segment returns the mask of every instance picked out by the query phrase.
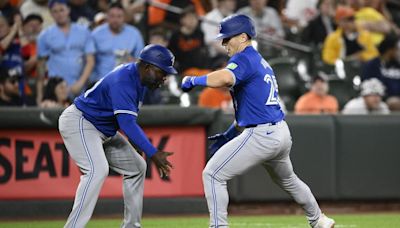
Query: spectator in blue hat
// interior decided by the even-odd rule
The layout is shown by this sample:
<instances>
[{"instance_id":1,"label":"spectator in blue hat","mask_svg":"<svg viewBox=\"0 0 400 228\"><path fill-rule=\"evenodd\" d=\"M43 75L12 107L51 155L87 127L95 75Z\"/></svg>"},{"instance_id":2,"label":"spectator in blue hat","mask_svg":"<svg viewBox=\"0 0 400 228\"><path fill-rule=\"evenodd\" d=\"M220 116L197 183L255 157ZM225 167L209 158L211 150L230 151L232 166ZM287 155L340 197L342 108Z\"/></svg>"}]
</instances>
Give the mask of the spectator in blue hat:
<instances>
[{"instance_id":1,"label":"spectator in blue hat","mask_svg":"<svg viewBox=\"0 0 400 228\"><path fill-rule=\"evenodd\" d=\"M37 99L38 104L42 100L43 92L43 85L46 74L46 65L48 70L47 77L61 76L67 83L69 90L72 95L78 95L84 87L92 71L94 64L94 45L88 28L71 22L69 14L70 10L65 0L49 0L49 7L55 24L41 32L38 38L38 59L39 57L38 68Z\"/></svg>"},{"instance_id":2,"label":"spectator in blue hat","mask_svg":"<svg viewBox=\"0 0 400 228\"><path fill-rule=\"evenodd\" d=\"M363 80L371 78L377 78L383 83L386 88L386 93L384 99L389 106L392 111L400 111L400 63L398 57L398 53L400 52L400 48L399 37L393 34L390 34L382 41L378 47L380 54L381 55L367 62L362 68L362 73L361 75Z\"/></svg>"}]
</instances>

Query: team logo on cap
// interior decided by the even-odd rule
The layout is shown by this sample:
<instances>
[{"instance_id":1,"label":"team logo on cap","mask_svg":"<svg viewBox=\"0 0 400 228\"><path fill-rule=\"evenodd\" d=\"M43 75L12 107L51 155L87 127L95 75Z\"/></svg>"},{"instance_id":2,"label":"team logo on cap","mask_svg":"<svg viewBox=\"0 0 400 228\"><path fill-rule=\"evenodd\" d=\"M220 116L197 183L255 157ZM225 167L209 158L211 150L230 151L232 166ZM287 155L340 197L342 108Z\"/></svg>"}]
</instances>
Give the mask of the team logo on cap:
<instances>
[{"instance_id":1,"label":"team logo on cap","mask_svg":"<svg viewBox=\"0 0 400 228\"><path fill-rule=\"evenodd\" d=\"M171 58L172 62L172 65L174 65L175 61L175 57L176 56L172 55L172 60Z\"/></svg>"}]
</instances>

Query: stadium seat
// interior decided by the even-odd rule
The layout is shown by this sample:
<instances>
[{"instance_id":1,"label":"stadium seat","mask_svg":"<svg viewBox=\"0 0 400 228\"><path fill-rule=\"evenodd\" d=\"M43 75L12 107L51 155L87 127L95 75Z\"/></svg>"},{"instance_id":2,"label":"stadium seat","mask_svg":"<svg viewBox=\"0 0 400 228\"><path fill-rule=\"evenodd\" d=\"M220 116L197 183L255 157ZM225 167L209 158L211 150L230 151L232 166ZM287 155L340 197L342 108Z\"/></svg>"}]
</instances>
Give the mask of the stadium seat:
<instances>
[{"instance_id":1,"label":"stadium seat","mask_svg":"<svg viewBox=\"0 0 400 228\"><path fill-rule=\"evenodd\" d=\"M300 79L296 70L296 60L293 58L286 57L288 58L278 58L272 59L268 61L273 69L279 86L279 92L281 99L285 104L288 111L293 111L294 105L297 99L301 94L304 87L304 83Z\"/></svg>"},{"instance_id":2,"label":"stadium seat","mask_svg":"<svg viewBox=\"0 0 400 228\"><path fill-rule=\"evenodd\" d=\"M329 81L329 93L337 98L339 105L339 109L342 110L342 109L347 102L351 99L357 96L358 92L354 89L353 84L351 81L347 80L336 79L332 79L330 80Z\"/></svg>"}]
</instances>

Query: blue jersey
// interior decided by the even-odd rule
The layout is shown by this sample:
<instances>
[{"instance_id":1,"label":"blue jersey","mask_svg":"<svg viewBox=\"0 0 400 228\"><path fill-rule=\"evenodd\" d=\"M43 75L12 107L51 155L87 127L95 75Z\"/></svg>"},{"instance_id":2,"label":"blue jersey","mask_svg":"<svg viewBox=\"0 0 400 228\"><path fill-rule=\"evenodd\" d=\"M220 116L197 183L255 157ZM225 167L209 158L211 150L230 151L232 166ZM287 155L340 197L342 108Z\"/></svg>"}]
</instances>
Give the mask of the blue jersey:
<instances>
[{"instance_id":1,"label":"blue jersey","mask_svg":"<svg viewBox=\"0 0 400 228\"><path fill-rule=\"evenodd\" d=\"M41 58L48 58L47 64L49 77L53 77L58 76L63 78L69 86L73 85L80 77L85 64L85 55L94 54L95 50L92 38L91 38L89 29L83 26L73 23L72 23L68 33L64 33L57 25L53 25L42 31L39 36L37 41L38 55Z\"/></svg>"},{"instance_id":2,"label":"blue jersey","mask_svg":"<svg viewBox=\"0 0 400 228\"><path fill-rule=\"evenodd\" d=\"M237 124L241 127L245 127L251 125L267 123L275 123L284 119L284 114L280 106L278 98L278 87L274 73L267 61L251 46L245 48L242 52L238 53L231 57L226 68L232 72L233 72L235 81L231 89L231 94L233 99L235 111L235 116Z\"/></svg>"},{"instance_id":3,"label":"blue jersey","mask_svg":"<svg viewBox=\"0 0 400 228\"><path fill-rule=\"evenodd\" d=\"M113 136L119 128L116 116L118 114L129 114L137 117L140 105L142 103L146 88L141 83L136 63L130 63L128 64L120 65L95 84L92 88L88 90L83 94L76 98L74 102L78 109L82 111L84 117L96 127L100 131L107 136Z\"/></svg>"},{"instance_id":4,"label":"blue jersey","mask_svg":"<svg viewBox=\"0 0 400 228\"><path fill-rule=\"evenodd\" d=\"M92 75L90 79L92 81L96 81L103 77L107 73L113 69L114 67L127 62L127 57L130 56L136 58L138 58L139 55L144 46L144 42L141 34L139 30L134 27L130 25L124 25L122 29L118 34L115 34L110 30L108 22L98 27L93 31L91 35L96 49L96 64Z\"/></svg>"}]
</instances>

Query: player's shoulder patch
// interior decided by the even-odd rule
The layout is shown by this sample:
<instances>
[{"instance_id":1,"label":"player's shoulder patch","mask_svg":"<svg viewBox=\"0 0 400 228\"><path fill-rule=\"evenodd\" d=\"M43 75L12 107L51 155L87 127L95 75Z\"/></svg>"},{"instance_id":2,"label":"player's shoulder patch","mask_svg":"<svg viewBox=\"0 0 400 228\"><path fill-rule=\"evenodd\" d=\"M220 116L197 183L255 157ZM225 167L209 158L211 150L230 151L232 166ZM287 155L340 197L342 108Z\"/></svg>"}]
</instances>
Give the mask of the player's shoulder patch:
<instances>
[{"instance_id":1,"label":"player's shoulder patch","mask_svg":"<svg viewBox=\"0 0 400 228\"><path fill-rule=\"evenodd\" d=\"M239 66L235 63L232 62L230 63L226 66L226 68L232 70L234 70Z\"/></svg>"}]
</instances>

